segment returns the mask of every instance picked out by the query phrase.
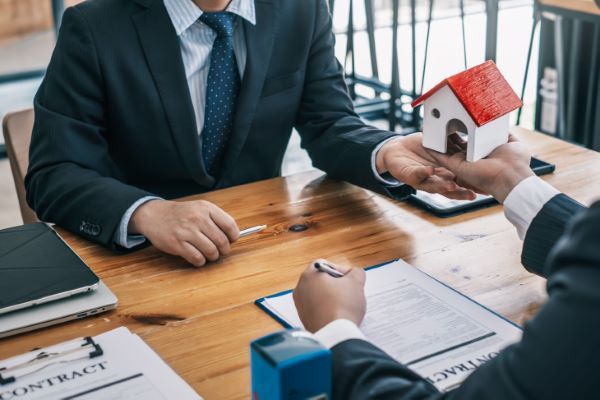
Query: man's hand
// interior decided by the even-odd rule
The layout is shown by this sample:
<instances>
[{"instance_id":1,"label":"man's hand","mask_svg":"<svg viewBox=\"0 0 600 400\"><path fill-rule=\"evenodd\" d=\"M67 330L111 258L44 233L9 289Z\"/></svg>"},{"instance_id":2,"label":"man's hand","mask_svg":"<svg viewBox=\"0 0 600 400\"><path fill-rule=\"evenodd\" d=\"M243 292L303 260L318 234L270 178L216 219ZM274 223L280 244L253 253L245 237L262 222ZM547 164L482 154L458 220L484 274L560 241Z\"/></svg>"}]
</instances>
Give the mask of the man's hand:
<instances>
[{"instance_id":1,"label":"man's hand","mask_svg":"<svg viewBox=\"0 0 600 400\"><path fill-rule=\"evenodd\" d=\"M442 154L429 149L428 151L438 164L448 169L457 176L459 184L475 188L478 192L491 194L498 202L503 203L507 196L518 183L534 174L529 165L531 156L526 147L510 134L508 143L501 145L485 158L472 163L465 160L465 143L457 135L451 138L454 144L448 154Z\"/></svg>"},{"instance_id":2,"label":"man's hand","mask_svg":"<svg viewBox=\"0 0 600 400\"><path fill-rule=\"evenodd\" d=\"M455 175L447 169L440 166L436 160L422 144L422 133L416 133L387 142L377 153L376 167L379 174L388 172L401 182L409 185L416 189L434 193L438 193L450 198L472 200L476 195L472 190L458 185L455 180Z\"/></svg>"},{"instance_id":3,"label":"man's hand","mask_svg":"<svg viewBox=\"0 0 600 400\"><path fill-rule=\"evenodd\" d=\"M230 244L236 241L239 236L239 229L234 219L228 214L213 204L205 201L178 202L162 200L152 200L139 207L134 213L129 224L129 232L144 235L155 247L164 252L182 257L198 268L210 261L215 261L221 256L228 254L230 250Z\"/></svg>"},{"instance_id":4,"label":"man's hand","mask_svg":"<svg viewBox=\"0 0 600 400\"><path fill-rule=\"evenodd\" d=\"M347 319L359 325L363 319L366 311L366 300L364 292L365 272L359 268L347 268L335 266L337 270L345 274L342 278L335 278L323 272L319 272L312 262L301 276L297 286L293 293L293 298L301 320L307 330L314 333L329 323L339 319Z\"/></svg>"}]
</instances>

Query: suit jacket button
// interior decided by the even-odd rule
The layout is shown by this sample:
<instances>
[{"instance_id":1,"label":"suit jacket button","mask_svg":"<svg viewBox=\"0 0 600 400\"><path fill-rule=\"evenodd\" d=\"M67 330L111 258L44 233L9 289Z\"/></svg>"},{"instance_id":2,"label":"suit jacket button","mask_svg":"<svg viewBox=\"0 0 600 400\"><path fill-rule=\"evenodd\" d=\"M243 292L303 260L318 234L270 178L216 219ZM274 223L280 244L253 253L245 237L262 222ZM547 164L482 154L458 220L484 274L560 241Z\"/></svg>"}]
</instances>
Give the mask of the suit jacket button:
<instances>
[{"instance_id":1,"label":"suit jacket button","mask_svg":"<svg viewBox=\"0 0 600 400\"><path fill-rule=\"evenodd\" d=\"M100 234L101 230L100 226L96 225L92 225L91 232L92 235L94 236L98 236Z\"/></svg>"}]
</instances>

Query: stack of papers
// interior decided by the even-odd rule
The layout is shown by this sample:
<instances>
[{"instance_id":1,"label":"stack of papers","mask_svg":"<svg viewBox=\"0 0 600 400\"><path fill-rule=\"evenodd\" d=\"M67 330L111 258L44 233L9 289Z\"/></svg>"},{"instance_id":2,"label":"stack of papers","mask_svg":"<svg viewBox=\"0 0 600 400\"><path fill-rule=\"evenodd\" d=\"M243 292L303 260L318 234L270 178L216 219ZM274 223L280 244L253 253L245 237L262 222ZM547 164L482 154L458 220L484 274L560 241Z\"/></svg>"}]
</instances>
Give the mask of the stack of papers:
<instances>
[{"instance_id":1,"label":"stack of papers","mask_svg":"<svg viewBox=\"0 0 600 400\"><path fill-rule=\"evenodd\" d=\"M10 359L0 361L0 399L10 399L31 400L37 399L118 400L161 400L165 399L192 400L202 400L200 396L163 361L143 340L126 328L122 327L91 338L83 338L27 353Z\"/></svg>"}]
</instances>

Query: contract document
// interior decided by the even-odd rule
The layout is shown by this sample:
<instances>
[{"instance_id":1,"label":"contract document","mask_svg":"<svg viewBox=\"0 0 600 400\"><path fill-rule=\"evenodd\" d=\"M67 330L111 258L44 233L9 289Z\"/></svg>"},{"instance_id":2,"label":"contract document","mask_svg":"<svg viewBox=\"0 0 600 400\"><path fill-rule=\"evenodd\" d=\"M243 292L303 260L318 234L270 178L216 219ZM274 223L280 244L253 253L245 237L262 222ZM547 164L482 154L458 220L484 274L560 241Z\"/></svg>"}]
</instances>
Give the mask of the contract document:
<instances>
[{"instance_id":1,"label":"contract document","mask_svg":"<svg viewBox=\"0 0 600 400\"><path fill-rule=\"evenodd\" d=\"M456 387L471 373L481 365L493 358L504 348L520 339L522 332L520 327L401 260L367 269L365 291L367 302L367 313L360 327L367 339L400 362L414 370L443 392ZM294 304L291 290L258 300L257 304L285 326L303 328Z\"/></svg>"},{"instance_id":2,"label":"contract document","mask_svg":"<svg viewBox=\"0 0 600 400\"><path fill-rule=\"evenodd\" d=\"M77 339L27 353L0 362L0 400L70 399L85 400L202 400L200 396L163 361L142 339L125 328L121 327L97 336Z\"/></svg>"}]
</instances>

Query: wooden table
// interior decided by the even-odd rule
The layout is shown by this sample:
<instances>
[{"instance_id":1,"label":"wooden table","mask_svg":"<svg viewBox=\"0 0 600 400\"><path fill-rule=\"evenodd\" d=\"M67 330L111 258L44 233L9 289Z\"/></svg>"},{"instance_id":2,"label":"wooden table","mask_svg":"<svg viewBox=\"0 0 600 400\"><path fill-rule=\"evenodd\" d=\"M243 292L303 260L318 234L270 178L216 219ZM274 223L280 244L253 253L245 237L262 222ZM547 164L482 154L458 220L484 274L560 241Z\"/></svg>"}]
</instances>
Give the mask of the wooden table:
<instances>
[{"instance_id":1,"label":"wooden table","mask_svg":"<svg viewBox=\"0 0 600 400\"><path fill-rule=\"evenodd\" d=\"M268 223L267 231L239 240L230 256L208 267L195 270L178 258L162 255L151 247L132 254L118 256L71 234L61 231L64 237L116 294L121 302L116 311L0 341L0 359L28 350L81 336L94 335L124 325L141 336L190 384L206 399L239 399L250 398L249 341L282 327L253 304L254 299L294 287L300 273L311 260L317 257L325 257L339 263L366 266L397 258L402 258L519 324L532 316L544 300L544 280L527 273L520 265L521 244L513 227L505 220L500 205L451 218L439 219L409 204L396 202L348 184L325 179L316 171L236 187L195 197L212 201L231 213L242 227ZM536 133L515 129L516 133L542 158L557 165L556 173L544 179L585 204L600 195L600 154ZM309 229L295 233L288 229L295 224L305 224Z\"/></svg>"}]
</instances>

